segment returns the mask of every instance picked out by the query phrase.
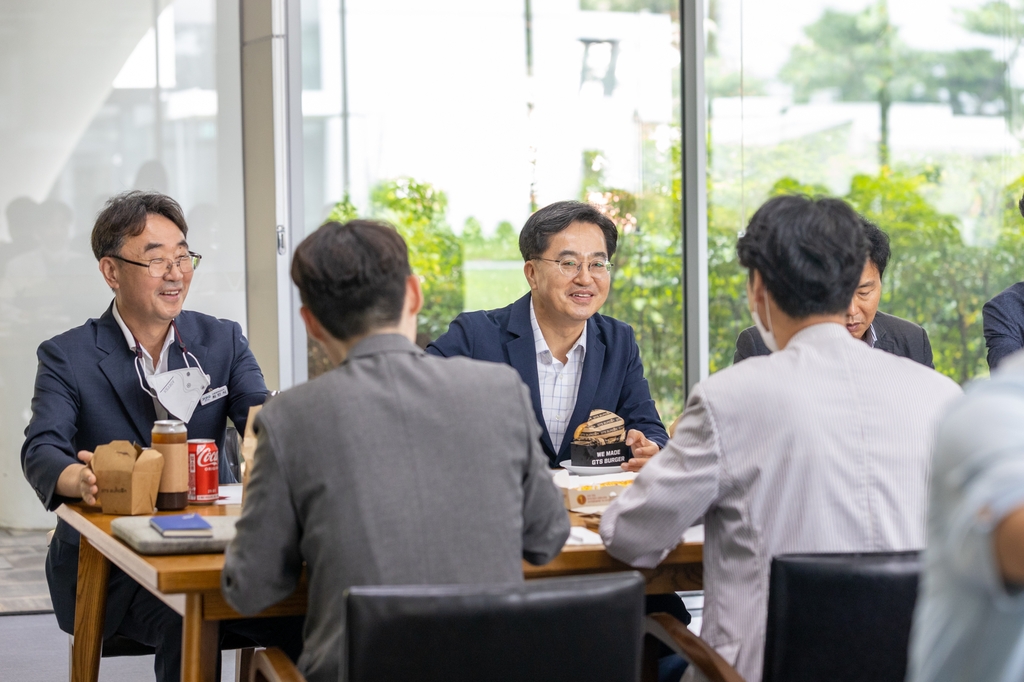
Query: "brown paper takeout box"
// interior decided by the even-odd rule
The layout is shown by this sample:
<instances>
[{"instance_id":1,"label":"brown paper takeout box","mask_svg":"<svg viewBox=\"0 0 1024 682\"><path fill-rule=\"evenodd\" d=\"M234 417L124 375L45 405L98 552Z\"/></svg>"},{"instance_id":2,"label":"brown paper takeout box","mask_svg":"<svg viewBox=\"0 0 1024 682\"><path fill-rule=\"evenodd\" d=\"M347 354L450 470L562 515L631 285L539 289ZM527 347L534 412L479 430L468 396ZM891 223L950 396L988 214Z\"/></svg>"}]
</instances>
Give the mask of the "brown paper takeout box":
<instances>
[{"instance_id":1,"label":"brown paper takeout box","mask_svg":"<svg viewBox=\"0 0 1024 682\"><path fill-rule=\"evenodd\" d=\"M91 467L96 475L99 500L104 513L126 515L153 514L164 463L162 454L156 450L144 449L133 443L121 440L98 446L94 452Z\"/></svg>"}]
</instances>

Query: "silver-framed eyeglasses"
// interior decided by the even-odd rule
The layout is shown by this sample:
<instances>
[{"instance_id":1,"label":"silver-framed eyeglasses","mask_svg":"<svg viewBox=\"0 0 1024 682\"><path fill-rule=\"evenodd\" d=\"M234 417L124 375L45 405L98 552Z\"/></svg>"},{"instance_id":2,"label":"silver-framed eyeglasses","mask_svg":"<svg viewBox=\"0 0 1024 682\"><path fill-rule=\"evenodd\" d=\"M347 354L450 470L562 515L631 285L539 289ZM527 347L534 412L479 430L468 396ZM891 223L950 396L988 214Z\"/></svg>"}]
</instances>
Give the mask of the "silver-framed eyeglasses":
<instances>
[{"instance_id":1,"label":"silver-framed eyeglasses","mask_svg":"<svg viewBox=\"0 0 1024 682\"><path fill-rule=\"evenodd\" d=\"M150 276L154 278L162 278L171 272L173 266L177 266L183 275L191 273L199 266L202 256L193 252L172 259L158 258L146 262L142 262L130 260L117 255L111 257L126 263L148 268Z\"/></svg>"},{"instance_id":2,"label":"silver-framed eyeglasses","mask_svg":"<svg viewBox=\"0 0 1024 682\"><path fill-rule=\"evenodd\" d=\"M601 260L586 262L572 258L562 259L556 259L536 258L535 260L550 262L558 264L559 271L566 277L574 277L580 273L584 265L586 265L591 276L595 278L603 277L608 275L613 265L610 261L605 260Z\"/></svg>"}]
</instances>

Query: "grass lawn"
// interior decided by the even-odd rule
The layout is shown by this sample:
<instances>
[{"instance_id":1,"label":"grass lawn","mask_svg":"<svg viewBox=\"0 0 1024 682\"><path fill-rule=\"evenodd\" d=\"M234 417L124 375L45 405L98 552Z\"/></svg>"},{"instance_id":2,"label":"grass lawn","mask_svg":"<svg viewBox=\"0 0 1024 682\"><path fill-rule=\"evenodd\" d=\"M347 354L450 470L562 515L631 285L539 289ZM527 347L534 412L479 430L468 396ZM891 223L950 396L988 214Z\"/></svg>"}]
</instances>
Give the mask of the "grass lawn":
<instances>
[{"instance_id":1,"label":"grass lawn","mask_svg":"<svg viewBox=\"0 0 1024 682\"><path fill-rule=\"evenodd\" d=\"M464 276L465 290L464 307L465 311L486 310L503 307L513 302L530 290L522 271L522 261L467 261L464 265Z\"/></svg>"}]
</instances>

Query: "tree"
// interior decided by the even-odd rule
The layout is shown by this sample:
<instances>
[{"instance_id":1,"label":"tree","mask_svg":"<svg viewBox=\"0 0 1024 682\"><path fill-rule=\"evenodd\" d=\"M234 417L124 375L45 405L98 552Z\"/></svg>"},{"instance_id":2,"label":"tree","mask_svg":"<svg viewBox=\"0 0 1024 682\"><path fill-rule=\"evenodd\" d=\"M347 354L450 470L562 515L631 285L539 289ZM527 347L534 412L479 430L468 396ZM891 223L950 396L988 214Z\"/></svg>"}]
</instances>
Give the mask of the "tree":
<instances>
[{"instance_id":1,"label":"tree","mask_svg":"<svg viewBox=\"0 0 1024 682\"><path fill-rule=\"evenodd\" d=\"M1021 90L1010 85L1008 74L1017 62L1024 37L1024 0L1017 0L1010 2L997 0L986 2L979 7L971 9L958 9L962 25L969 31L997 38L1009 44L1009 52L1005 61L996 62L1003 66L997 78L993 78L993 91L992 100L997 100L1003 105L1001 109L1012 131L1018 131L1021 124Z\"/></svg>"},{"instance_id":2,"label":"tree","mask_svg":"<svg viewBox=\"0 0 1024 682\"><path fill-rule=\"evenodd\" d=\"M890 23L887 0L878 0L857 15L826 9L819 20L803 29L809 41L792 47L789 60L779 73L780 80L793 86L795 101L806 102L813 93L824 90L834 90L842 101L875 101L879 104L880 124L878 153L879 165L889 165L889 111L893 101L913 99L914 88L925 80L921 54L910 49L897 37L898 29Z\"/></svg>"},{"instance_id":3,"label":"tree","mask_svg":"<svg viewBox=\"0 0 1024 682\"><path fill-rule=\"evenodd\" d=\"M419 329L421 334L433 339L445 332L449 324L463 309L464 294L462 245L446 221L447 199L445 193L424 182L409 178L400 178L379 183L371 192L371 211L374 217L385 219L396 226L409 245L410 264L414 273L420 276L423 285L424 305L419 317Z\"/></svg>"},{"instance_id":4,"label":"tree","mask_svg":"<svg viewBox=\"0 0 1024 682\"><path fill-rule=\"evenodd\" d=\"M425 303L419 317L420 334L433 339L448 329L449 322L462 312L464 296L462 244L446 222L447 196L431 185L411 178L400 178L379 183L371 190L369 217L388 221L396 227L407 243L411 268L421 279ZM334 207L327 219L342 222L356 218L360 213L347 196Z\"/></svg>"},{"instance_id":5,"label":"tree","mask_svg":"<svg viewBox=\"0 0 1024 682\"><path fill-rule=\"evenodd\" d=\"M619 229L618 247L613 259L613 277L609 299L601 312L630 324L634 330L652 395L664 420L673 420L682 410L686 398L683 380L683 332L680 144L677 140L668 151L668 162L672 168L669 184L648 186L638 195L612 188L592 189L585 198L598 205Z\"/></svg>"}]
</instances>

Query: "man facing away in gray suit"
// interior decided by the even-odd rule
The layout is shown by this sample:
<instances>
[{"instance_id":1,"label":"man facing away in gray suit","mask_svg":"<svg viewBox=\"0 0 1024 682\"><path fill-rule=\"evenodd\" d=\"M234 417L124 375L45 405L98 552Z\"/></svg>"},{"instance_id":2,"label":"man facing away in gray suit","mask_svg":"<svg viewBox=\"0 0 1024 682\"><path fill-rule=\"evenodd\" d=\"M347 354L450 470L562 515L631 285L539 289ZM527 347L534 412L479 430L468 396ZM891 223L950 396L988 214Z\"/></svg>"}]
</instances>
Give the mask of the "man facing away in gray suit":
<instances>
[{"instance_id":1,"label":"man facing away in gray suit","mask_svg":"<svg viewBox=\"0 0 1024 682\"><path fill-rule=\"evenodd\" d=\"M855 212L841 200L786 196L773 198L756 212L738 244L739 262L749 270L748 293L751 315L773 354L752 358L716 373L695 386L671 440L640 472L634 482L604 513L600 530L610 555L637 567L655 567L678 542L686 528L703 518L705 527L703 637L749 682L761 680L770 563L773 556L789 553L867 552L921 549L924 545L929 464L934 427L941 413L962 391L951 379L908 359L874 351L845 329L846 309L863 269L868 246Z\"/></svg>"},{"instance_id":2,"label":"man facing away in gray suit","mask_svg":"<svg viewBox=\"0 0 1024 682\"><path fill-rule=\"evenodd\" d=\"M858 285L848 307L846 317L846 327L853 337L861 340L871 347L913 360L929 368L934 368L932 350L927 332L924 328L912 322L878 310L882 291L882 279L891 254L889 237L878 227L861 216L861 223L869 242L868 256ZM767 355L771 352L765 344L756 327L745 328L738 336L733 360L734 364L755 355Z\"/></svg>"},{"instance_id":3,"label":"man facing away in gray suit","mask_svg":"<svg viewBox=\"0 0 1024 682\"><path fill-rule=\"evenodd\" d=\"M434 358L415 346L416 316L424 301L418 279L410 270L405 242L391 226L359 219L346 224L326 223L297 247L291 269L302 300L301 314L309 334L320 343L336 368L275 398L256 417L258 445L237 536L227 550L221 588L227 601L242 614L253 614L292 594L306 561L309 595L303 652L297 665L310 682L340 680L345 623L343 592L352 585L497 583L523 581L522 559L540 565L557 556L569 534L569 517L552 482L529 392L512 367L462 358Z\"/></svg>"}]
</instances>

